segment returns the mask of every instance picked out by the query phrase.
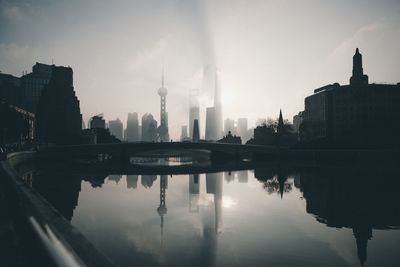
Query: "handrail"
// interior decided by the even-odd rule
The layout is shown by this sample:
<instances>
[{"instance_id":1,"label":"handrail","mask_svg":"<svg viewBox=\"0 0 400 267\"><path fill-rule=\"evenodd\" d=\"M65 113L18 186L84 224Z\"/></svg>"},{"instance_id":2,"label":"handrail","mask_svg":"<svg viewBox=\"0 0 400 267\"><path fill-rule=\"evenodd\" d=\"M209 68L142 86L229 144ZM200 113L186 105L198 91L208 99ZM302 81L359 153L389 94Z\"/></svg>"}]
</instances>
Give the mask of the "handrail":
<instances>
[{"instance_id":1,"label":"handrail","mask_svg":"<svg viewBox=\"0 0 400 267\"><path fill-rule=\"evenodd\" d=\"M82 261L71 249L66 247L60 239L55 235L51 229L48 224L41 225L33 216L29 216L28 221L34 233L39 240L42 244L52 261L56 266L63 267L73 267L86 266Z\"/></svg>"}]
</instances>

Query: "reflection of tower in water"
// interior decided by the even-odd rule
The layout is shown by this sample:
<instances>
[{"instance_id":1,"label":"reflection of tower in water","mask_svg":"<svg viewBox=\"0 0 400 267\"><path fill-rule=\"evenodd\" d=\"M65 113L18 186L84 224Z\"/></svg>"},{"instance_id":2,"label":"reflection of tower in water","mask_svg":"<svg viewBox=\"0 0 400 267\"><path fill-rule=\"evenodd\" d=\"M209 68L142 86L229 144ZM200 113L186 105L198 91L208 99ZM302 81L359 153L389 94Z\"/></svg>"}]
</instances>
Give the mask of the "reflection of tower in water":
<instances>
[{"instance_id":1,"label":"reflection of tower in water","mask_svg":"<svg viewBox=\"0 0 400 267\"><path fill-rule=\"evenodd\" d=\"M199 174L192 174L194 175L189 175L189 212L196 213L200 212L199 211L199 201L200 193Z\"/></svg>"},{"instance_id":2,"label":"reflection of tower in water","mask_svg":"<svg viewBox=\"0 0 400 267\"><path fill-rule=\"evenodd\" d=\"M157 207L157 211L161 219L160 227L161 229L161 245L163 241L163 232L164 220L164 216L167 212L166 203L166 189L168 185L168 176L166 175L160 175L160 204L158 208Z\"/></svg>"}]
</instances>

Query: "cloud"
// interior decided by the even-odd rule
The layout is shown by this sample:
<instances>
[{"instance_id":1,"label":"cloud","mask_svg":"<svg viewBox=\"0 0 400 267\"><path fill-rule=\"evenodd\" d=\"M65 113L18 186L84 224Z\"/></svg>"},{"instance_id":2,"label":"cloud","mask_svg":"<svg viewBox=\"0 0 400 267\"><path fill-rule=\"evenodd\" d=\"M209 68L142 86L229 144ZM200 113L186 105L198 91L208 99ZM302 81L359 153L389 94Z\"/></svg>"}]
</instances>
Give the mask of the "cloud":
<instances>
[{"instance_id":1,"label":"cloud","mask_svg":"<svg viewBox=\"0 0 400 267\"><path fill-rule=\"evenodd\" d=\"M12 22L18 22L23 21L24 16L23 16L22 12L19 7L15 6L7 6L3 5L5 6L0 7L0 12L1 16L8 20Z\"/></svg>"},{"instance_id":2,"label":"cloud","mask_svg":"<svg viewBox=\"0 0 400 267\"><path fill-rule=\"evenodd\" d=\"M22 70L27 69L28 66L24 65L20 65L22 61L26 64L32 64L35 60L37 53L35 49L29 46L19 46L14 43L0 43L0 71L5 72L15 75L19 75L22 71Z\"/></svg>"}]
</instances>

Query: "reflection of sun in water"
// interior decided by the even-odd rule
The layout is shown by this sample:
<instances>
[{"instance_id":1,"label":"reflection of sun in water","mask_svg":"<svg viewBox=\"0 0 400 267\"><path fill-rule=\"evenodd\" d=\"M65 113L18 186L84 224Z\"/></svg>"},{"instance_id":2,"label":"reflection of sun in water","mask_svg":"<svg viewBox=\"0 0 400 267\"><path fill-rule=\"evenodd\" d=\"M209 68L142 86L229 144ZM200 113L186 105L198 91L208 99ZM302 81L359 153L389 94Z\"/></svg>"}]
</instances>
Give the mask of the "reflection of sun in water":
<instances>
[{"instance_id":1,"label":"reflection of sun in water","mask_svg":"<svg viewBox=\"0 0 400 267\"><path fill-rule=\"evenodd\" d=\"M224 208L230 208L236 205L238 203L230 197L228 196L224 196L223 199L222 204Z\"/></svg>"}]
</instances>

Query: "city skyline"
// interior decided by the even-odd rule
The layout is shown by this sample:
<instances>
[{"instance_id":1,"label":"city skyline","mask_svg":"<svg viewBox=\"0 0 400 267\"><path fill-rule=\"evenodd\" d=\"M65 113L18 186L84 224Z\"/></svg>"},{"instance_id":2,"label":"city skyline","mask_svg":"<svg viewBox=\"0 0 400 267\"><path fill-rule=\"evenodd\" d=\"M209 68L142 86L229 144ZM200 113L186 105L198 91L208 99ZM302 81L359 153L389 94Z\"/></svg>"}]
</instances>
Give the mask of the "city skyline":
<instances>
[{"instance_id":1,"label":"city skyline","mask_svg":"<svg viewBox=\"0 0 400 267\"><path fill-rule=\"evenodd\" d=\"M137 112L142 115L150 111L158 122L159 103L154 89L159 87L159 70L164 59L167 70L167 80L169 92L169 102L170 134L173 139L179 139L182 125L187 125L187 117L189 90L197 88L200 92L200 124L203 135L205 123L206 107L212 105L213 95L213 75L208 75L207 67L217 67L220 71L224 119L248 117L250 127L259 118L275 117L281 107L286 117L290 118L304 108L304 98L316 88L334 81L346 86L351 70L351 57L358 46L364 55L364 72L369 75L370 83L397 83L400 72L398 65L400 54L396 47L399 36L400 7L396 1L375 2L355 1L350 4L339 2L322 4L312 1L302 4L290 2L253 2L249 4L239 1L224 5L224 1L210 2L188 1L183 4L178 1L119 3L111 6L88 2L78 5L66 2L52 3L21 1L17 2L1 1L1 12L0 71L18 76L25 70L29 70L36 61L43 63L70 66L74 69L74 88L81 103L84 122L94 115L104 112L106 121L119 117L125 124L128 112ZM148 18L138 13L150 10L153 15ZM74 21L69 20L69 14L74 14ZM311 20L307 18L311 13L315 14ZM85 16L90 9L93 15ZM210 77L202 79L204 73ZM320 35L328 30L329 34ZM336 14L341 14L340 21Z\"/></svg>"}]
</instances>

